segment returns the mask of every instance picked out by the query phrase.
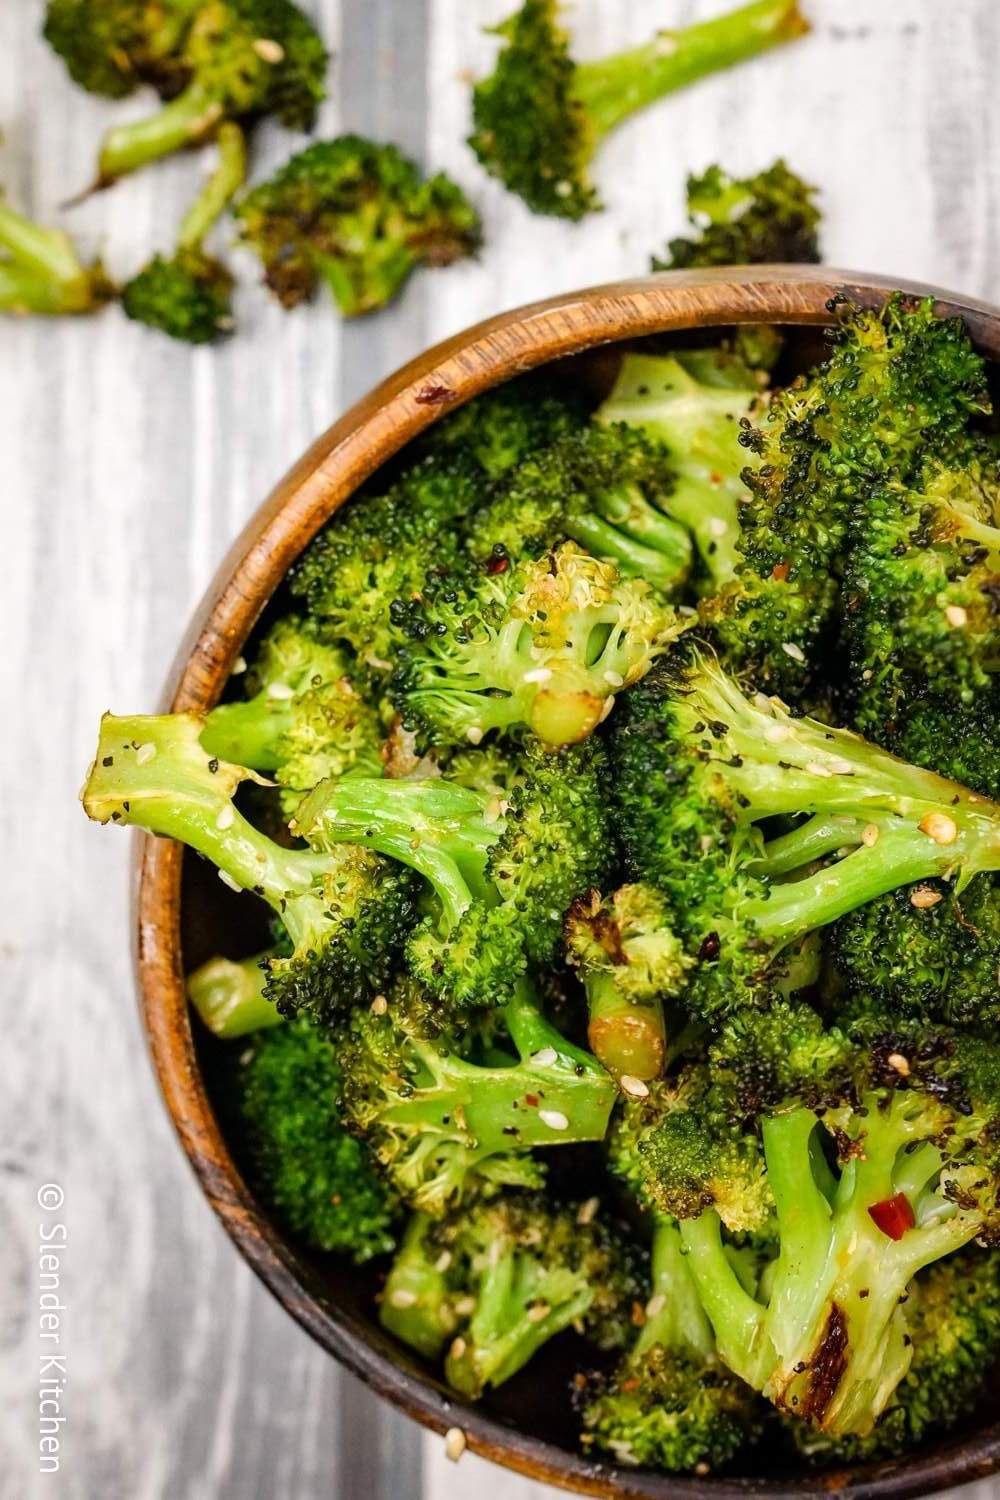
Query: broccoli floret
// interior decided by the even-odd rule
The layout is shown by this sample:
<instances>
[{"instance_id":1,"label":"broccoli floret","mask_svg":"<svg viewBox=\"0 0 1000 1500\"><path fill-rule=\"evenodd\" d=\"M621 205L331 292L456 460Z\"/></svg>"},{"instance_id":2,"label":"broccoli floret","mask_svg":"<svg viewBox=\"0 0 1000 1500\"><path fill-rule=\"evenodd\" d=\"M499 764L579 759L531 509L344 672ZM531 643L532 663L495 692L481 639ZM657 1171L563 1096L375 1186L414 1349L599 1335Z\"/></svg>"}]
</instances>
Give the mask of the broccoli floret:
<instances>
[{"instance_id":1,"label":"broccoli floret","mask_svg":"<svg viewBox=\"0 0 1000 1500\"><path fill-rule=\"evenodd\" d=\"M899 1456L912 1450L929 1437L940 1435L958 1424L986 1397L986 1382L1000 1355L1000 1256L969 1249L931 1266L911 1283L906 1301L906 1319L912 1341L913 1361L883 1415L869 1436L833 1439L800 1422L790 1420L788 1430L799 1451L814 1461L854 1463Z\"/></svg>"},{"instance_id":2,"label":"broccoli floret","mask_svg":"<svg viewBox=\"0 0 1000 1500\"><path fill-rule=\"evenodd\" d=\"M494 31L504 42L493 74L476 85L473 94L473 134L468 141L484 168L537 212L578 220L601 205L588 170L604 136L631 114L671 92L804 33L808 28L795 0L758 0L710 21L678 30L662 31L648 43L594 62L576 63L570 54L570 40L559 24L556 0L528 0Z\"/></svg>"},{"instance_id":3,"label":"broccoli floret","mask_svg":"<svg viewBox=\"0 0 1000 1500\"><path fill-rule=\"evenodd\" d=\"M115 296L115 289L98 261L89 266L83 264L70 238L65 232L44 227L14 210L0 194L0 313L19 315L50 315L83 314L95 312Z\"/></svg>"},{"instance_id":4,"label":"broccoli floret","mask_svg":"<svg viewBox=\"0 0 1000 1500\"><path fill-rule=\"evenodd\" d=\"M599 423L622 423L641 430L664 445L673 479L663 507L689 531L699 554L701 590L716 592L734 578L739 556L736 546L740 533L739 506L750 497L742 477L747 457L740 443L741 422L754 411L762 396L760 375L735 354L721 348L682 350L668 356L625 354L613 389L597 413Z\"/></svg>"},{"instance_id":5,"label":"broccoli floret","mask_svg":"<svg viewBox=\"0 0 1000 1500\"><path fill-rule=\"evenodd\" d=\"M733 1122L748 1115L758 1118L767 1185L774 1202L779 1252L756 1292L747 1292L725 1252L721 1216L713 1207L685 1218L680 1227L690 1267L725 1363L781 1409L831 1434L868 1436L911 1364L913 1344L905 1307L908 1286L920 1270L975 1240L995 1244L1000 1236L1000 1054L994 1044L891 1020L871 1008L827 1033L813 1011L781 1004L763 1017L742 1020L725 1028L708 1056L714 1106L696 1115L706 1141L715 1129L725 1149L732 1149ZM666 1145L658 1143L643 1158L647 1173L676 1171Z\"/></svg>"},{"instance_id":6,"label":"broccoli floret","mask_svg":"<svg viewBox=\"0 0 1000 1500\"><path fill-rule=\"evenodd\" d=\"M604 428L591 425L535 453L513 470L471 521L470 547L476 557L495 568L541 554L569 537L597 557L614 563L623 576L640 577L669 597L685 579L690 565L691 541L685 528L665 513L674 481L671 469L661 445L622 425Z\"/></svg>"},{"instance_id":7,"label":"broccoli floret","mask_svg":"<svg viewBox=\"0 0 1000 1500\"><path fill-rule=\"evenodd\" d=\"M814 373L795 382L772 400L758 429L746 424L741 438L753 457L745 473L750 492L741 510L739 579L704 609L732 663L751 669L759 687L778 691L791 702L802 696L824 659L824 649L835 626L843 564L856 508L879 482L908 482L930 453L944 452L963 436L969 417L987 409L983 360L974 350L962 319L938 317L930 298L916 304L896 293L877 312L840 304L840 334L830 358Z\"/></svg>"},{"instance_id":8,"label":"broccoli floret","mask_svg":"<svg viewBox=\"0 0 1000 1500\"><path fill-rule=\"evenodd\" d=\"M187 976L186 987L189 1000L205 1026L215 1035L225 1040L233 1039L281 1024L284 1019L265 994L266 974L274 952L268 951L236 962L220 955L208 960Z\"/></svg>"},{"instance_id":9,"label":"broccoli floret","mask_svg":"<svg viewBox=\"0 0 1000 1500\"><path fill-rule=\"evenodd\" d=\"M453 1259L452 1253L439 1237L440 1223L429 1215L415 1212L409 1219L379 1302L379 1320L383 1328L427 1360L438 1361L459 1322L454 1308L452 1284L448 1271Z\"/></svg>"},{"instance_id":10,"label":"broccoli floret","mask_svg":"<svg viewBox=\"0 0 1000 1500\"><path fill-rule=\"evenodd\" d=\"M97 0L48 0L43 36L61 58L74 81L90 92L113 98L126 97L142 80L157 85L166 97L184 85L185 73L178 51L192 19L205 0Z\"/></svg>"},{"instance_id":11,"label":"broccoli floret","mask_svg":"<svg viewBox=\"0 0 1000 1500\"><path fill-rule=\"evenodd\" d=\"M831 949L837 969L853 994L875 994L892 1010L991 1034L1000 1022L1000 886L986 877L977 878L959 895L937 880L917 887L918 903L914 904L914 891L902 890L885 895L840 920L831 930Z\"/></svg>"},{"instance_id":12,"label":"broccoli floret","mask_svg":"<svg viewBox=\"0 0 1000 1500\"><path fill-rule=\"evenodd\" d=\"M270 958L264 992L284 1016L304 1013L323 1022L386 988L417 915L416 882L411 872L358 847L287 849L262 834L237 810L232 799L242 780L255 779L255 773L209 755L200 742L206 720L193 712L161 716L103 717L96 759L82 794L84 808L95 821L135 825L153 833L177 838L215 863L226 885L260 895L279 916L291 943L291 953Z\"/></svg>"},{"instance_id":13,"label":"broccoli floret","mask_svg":"<svg viewBox=\"0 0 1000 1500\"><path fill-rule=\"evenodd\" d=\"M59 28L49 25L49 39L66 60L72 74L87 86L114 84L116 70L124 78L151 82L168 101L154 116L110 128L100 148L98 187L105 187L122 176L164 156L210 139L225 120L249 122L270 114L292 129L310 129L324 93L328 54L313 24L291 0L180 0L165 7L163 28L150 34L145 25L153 8L149 5L136 33L118 32L118 15L128 15L125 7L61 0ZM104 46L113 48L106 67L99 61Z\"/></svg>"},{"instance_id":14,"label":"broccoli floret","mask_svg":"<svg viewBox=\"0 0 1000 1500\"><path fill-rule=\"evenodd\" d=\"M358 1264L394 1249L393 1225L398 1209L393 1195L376 1174L364 1144L346 1132L337 1111L341 1077L332 1042L308 1022L297 1021L257 1035L240 1064L237 1081L239 1105L258 1188L263 1198L294 1234L312 1248L346 1254Z\"/></svg>"},{"instance_id":15,"label":"broccoli floret","mask_svg":"<svg viewBox=\"0 0 1000 1500\"><path fill-rule=\"evenodd\" d=\"M545 370L524 375L478 396L430 427L414 441L413 452L418 456L460 456L475 463L489 481L497 480L535 452L585 428L590 407L581 388Z\"/></svg>"},{"instance_id":16,"label":"broccoli floret","mask_svg":"<svg viewBox=\"0 0 1000 1500\"><path fill-rule=\"evenodd\" d=\"M291 615L280 620L264 638L246 678L247 698L221 704L207 715L201 743L211 755L272 775L279 785L290 792L290 812L303 794L325 778L350 775L381 776L381 725L377 711L363 698L351 678L351 664L345 652L320 640L309 622Z\"/></svg>"},{"instance_id":17,"label":"broccoli floret","mask_svg":"<svg viewBox=\"0 0 1000 1500\"><path fill-rule=\"evenodd\" d=\"M475 252L480 242L480 218L462 190L442 172L424 179L416 166L393 145L375 143L353 134L314 144L293 157L267 181L251 190L235 209L243 240L263 262L265 284L288 309L311 297L319 281L325 282L344 316L356 316L383 307L396 296L413 270L422 264L440 268Z\"/></svg>"},{"instance_id":18,"label":"broccoli floret","mask_svg":"<svg viewBox=\"0 0 1000 1500\"><path fill-rule=\"evenodd\" d=\"M122 288L122 307L130 318L156 328L178 340L197 344L212 342L232 329L231 294L234 280L225 265L204 251L204 240L243 181L245 173L245 141L240 127L227 121L218 131L219 160L216 169L181 222L175 254L168 258L158 255Z\"/></svg>"},{"instance_id":19,"label":"broccoli floret","mask_svg":"<svg viewBox=\"0 0 1000 1500\"><path fill-rule=\"evenodd\" d=\"M521 983L497 1015L500 1027L487 1063L463 1057L463 1039L440 1029L441 1015L433 1003L407 983L390 992L387 1005L353 1012L338 1043L345 1113L368 1143L390 1181L408 1205L438 1217L453 1204L497 1184L539 1186L543 1165L529 1154L534 1149L603 1139L617 1092L613 1080L590 1054L568 1043L541 1014L528 987Z\"/></svg>"},{"instance_id":20,"label":"broccoli floret","mask_svg":"<svg viewBox=\"0 0 1000 1500\"><path fill-rule=\"evenodd\" d=\"M687 210L690 223L697 232L696 238L676 238L669 242L667 259L652 258L653 271L728 265L747 265L777 263L815 263L821 259L818 237L820 214L814 200L817 190L794 173L781 158L766 170L744 179L733 179L718 164L687 178Z\"/></svg>"},{"instance_id":21,"label":"broccoli floret","mask_svg":"<svg viewBox=\"0 0 1000 1500\"><path fill-rule=\"evenodd\" d=\"M417 600L397 600L393 619L411 637L393 676L392 693L405 725L436 745L478 744L489 732L529 728L545 745L558 746L585 740L608 715L618 693L640 679L686 624L642 579L622 577L617 568L567 542L538 559L515 564L500 554L466 577L440 580Z\"/></svg>"},{"instance_id":22,"label":"broccoli floret","mask_svg":"<svg viewBox=\"0 0 1000 1500\"><path fill-rule=\"evenodd\" d=\"M846 731L790 714L778 700L759 694L747 699L717 663L692 650L688 667L669 659L627 696L612 738L620 832L632 876L663 893L688 955L697 961L682 998L695 1015L711 1018L759 1001L774 977L769 970L791 944L889 890L938 877L962 890L973 877L1000 867L1000 807L929 771L908 764ZM787 830L759 826L769 819L797 819Z\"/></svg>"},{"instance_id":23,"label":"broccoli floret","mask_svg":"<svg viewBox=\"0 0 1000 1500\"><path fill-rule=\"evenodd\" d=\"M709 1321L702 1307L675 1221L661 1217L654 1224L651 1268L652 1284L640 1333L610 1379L583 1408L583 1445L608 1450L619 1463L699 1474L726 1464L740 1449L754 1439L759 1428L753 1392L721 1365Z\"/></svg>"},{"instance_id":24,"label":"broccoli floret","mask_svg":"<svg viewBox=\"0 0 1000 1500\"><path fill-rule=\"evenodd\" d=\"M554 755L527 755L522 776L505 799L455 785L442 778L372 781L361 778L322 783L300 805L292 826L316 848L355 843L392 857L422 874L431 886L436 906L415 931L406 947L413 974L429 989L459 1008L500 1003L529 965L551 963L559 947L563 915L575 897L606 874L614 852L600 792L606 762L596 746Z\"/></svg>"},{"instance_id":25,"label":"broccoli floret","mask_svg":"<svg viewBox=\"0 0 1000 1500\"><path fill-rule=\"evenodd\" d=\"M654 888L641 885L622 885L604 900L596 889L579 898L568 911L565 930L567 957L578 969L585 988L589 1013L588 1042L598 1059L614 1074L642 1081L660 1076L668 1050L663 1001L679 994L692 961L671 928L667 903Z\"/></svg>"}]
</instances>

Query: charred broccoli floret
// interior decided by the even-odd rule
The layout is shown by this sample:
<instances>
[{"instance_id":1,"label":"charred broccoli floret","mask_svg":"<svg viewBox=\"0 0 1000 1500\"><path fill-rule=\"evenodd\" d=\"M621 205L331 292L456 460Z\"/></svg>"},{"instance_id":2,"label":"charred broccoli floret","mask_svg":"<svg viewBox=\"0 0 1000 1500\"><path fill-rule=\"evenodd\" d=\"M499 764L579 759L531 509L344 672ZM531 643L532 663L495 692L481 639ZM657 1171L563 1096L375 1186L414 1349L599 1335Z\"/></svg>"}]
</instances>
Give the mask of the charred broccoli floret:
<instances>
[{"instance_id":1,"label":"charred broccoli floret","mask_svg":"<svg viewBox=\"0 0 1000 1500\"><path fill-rule=\"evenodd\" d=\"M791 715L779 701L759 694L747 699L716 662L692 650L688 666L668 660L628 695L612 738L620 831L632 875L663 893L687 954L696 961L683 996L693 1014L709 1018L739 1010L773 986L773 965L795 942L888 891L938 877L962 890L973 878L1000 867L1000 808L936 774L900 761L849 732ZM772 819L795 819L783 832L766 823Z\"/></svg>"},{"instance_id":2,"label":"charred broccoli floret","mask_svg":"<svg viewBox=\"0 0 1000 1500\"><path fill-rule=\"evenodd\" d=\"M25 316L80 314L95 312L115 296L115 290L99 261L85 267L66 232L44 227L14 210L0 194L0 313Z\"/></svg>"},{"instance_id":3,"label":"charred broccoli floret","mask_svg":"<svg viewBox=\"0 0 1000 1500\"><path fill-rule=\"evenodd\" d=\"M734 578L739 557L740 505L750 497L742 476L747 456L740 444L741 422L755 411L762 398L760 375L735 354L719 347L696 350L680 350L666 357L626 353L612 391L596 414L599 423L622 423L641 430L664 446L672 482L663 507L691 533L699 559L701 592L716 592Z\"/></svg>"},{"instance_id":4,"label":"charred broccoli floret","mask_svg":"<svg viewBox=\"0 0 1000 1500\"><path fill-rule=\"evenodd\" d=\"M560 746L584 740L609 714L617 694L638 680L684 628L684 620L660 601L643 579L622 577L617 568L567 542L536 560L513 564L504 554L491 559L470 575L441 580L416 601L399 600L394 615L400 630L411 637L393 677L393 696L405 724L435 744L478 743L490 732L527 728L547 746Z\"/></svg>"},{"instance_id":5,"label":"charred broccoli floret","mask_svg":"<svg viewBox=\"0 0 1000 1500\"><path fill-rule=\"evenodd\" d=\"M168 258L158 254L122 289L122 307L130 318L156 328L178 340L197 344L212 342L232 329L231 294L234 280L225 265L204 251L204 240L243 181L245 173L245 141L240 127L228 121L218 131L219 163L181 223L175 254Z\"/></svg>"},{"instance_id":6,"label":"charred broccoli floret","mask_svg":"<svg viewBox=\"0 0 1000 1500\"><path fill-rule=\"evenodd\" d=\"M506 799L474 791L440 778L372 781L358 778L322 783L299 806L292 827L318 849L357 844L393 858L424 876L432 889L435 906L411 936L406 948L413 975L428 989L459 1008L500 1003L531 964L551 963L559 947L563 914L578 894L600 880L614 854L599 791L606 762L595 746L554 755L537 752L526 759L524 771Z\"/></svg>"},{"instance_id":7,"label":"charred broccoli floret","mask_svg":"<svg viewBox=\"0 0 1000 1500\"><path fill-rule=\"evenodd\" d=\"M480 242L480 218L461 189L442 172L424 179L416 166L393 145L375 143L353 134L308 146L242 199L236 211L244 243L256 253L263 265L265 283L286 308L310 298L319 282L325 282L344 316L355 316L378 309L393 300L417 265L444 266L475 252Z\"/></svg>"},{"instance_id":8,"label":"charred broccoli floret","mask_svg":"<svg viewBox=\"0 0 1000 1500\"><path fill-rule=\"evenodd\" d=\"M303 1013L323 1022L381 991L389 981L417 916L415 879L410 872L358 847L287 849L260 833L237 809L232 799L240 783L256 774L208 754L201 742L206 720L192 712L171 715L120 717L104 715L95 763L81 797L87 814L100 823L132 824L156 834L177 838L213 862L227 886L259 895L273 908L288 934L292 952L269 958L265 994L285 1016Z\"/></svg>"},{"instance_id":9,"label":"charred broccoli floret","mask_svg":"<svg viewBox=\"0 0 1000 1500\"><path fill-rule=\"evenodd\" d=\"M73 80L89 92L117 99L130 94L141 81L153 83L167 96L184 86L186 72L180 55L181 45L193 18L205 0L48 0L43 36L61 58Z\"/></svg>"},{"instance_id":10,"label":"charred broccoli floret","mask_svg":"<svg viewBox=\"0 0 1000 1500\"><path fill-rule=\"evenodd\" d=\"M653 1226L652 1285L640 1332L609 1381L601 1383L583 1407L583 1443L588 1449L596 1447L610 1452L618 1463L686 1472L720 1468L756 1436L758 1428L754 1393L721 1364L708 1318L703 1310L676 1222L660 1217Z\"/></svg>"},{"instance_id":11,"label":"charred broccoli floret","mask_svg":"<svg viewBox=\"0 0 1000 1500\"><path fill-rule=\"evenodd\" d=\"M469 142L484 168L537 212L578 220L601 205L590 177L590 164L604 137L631 114L671 92L804 33L808 28L795 0L758 0L717 18L679 30L661 31L649 43L594 62L576 63L570 53L570 39L559 24L556 0L529 0L495 30L504 43L492 75L476 84L473 94L473 132Z\"/></svg>"},{"instance_id":12,"label":"charred broccoli floret","mask_svg":"<svg viewBox=\"0 0 1000 1500\"><path fill-rule=\"evenodd\" d=\"M309 1022L296 1021L256 1036L239 1064L237 1076L238 1104L258 1190L265 1201L296 1236L315 1249L345 1254L359 1264L395 1248L393 1225L399 1210L393 1196L376 1173L364 1144L347 1133L336 1108L342 1082L333 1044Z\"/></svg>"},{"instance_id":13,"label":"charred broccoli floret","mask_svg":"<svg viewBox=\"0 0 1000 1500\"><path fill-rule=\"evenodd\" d=\"M768 168L746 179L733 179L718 164L687 178L687 212L696 237L671 239L666 259L652 258L652 270L666 270L725 265L749 265L775 263L817 263L821 258L818 237L820 213L814 201L817 190L794 173L781 158Z\"/></svg>"}]
</instances>

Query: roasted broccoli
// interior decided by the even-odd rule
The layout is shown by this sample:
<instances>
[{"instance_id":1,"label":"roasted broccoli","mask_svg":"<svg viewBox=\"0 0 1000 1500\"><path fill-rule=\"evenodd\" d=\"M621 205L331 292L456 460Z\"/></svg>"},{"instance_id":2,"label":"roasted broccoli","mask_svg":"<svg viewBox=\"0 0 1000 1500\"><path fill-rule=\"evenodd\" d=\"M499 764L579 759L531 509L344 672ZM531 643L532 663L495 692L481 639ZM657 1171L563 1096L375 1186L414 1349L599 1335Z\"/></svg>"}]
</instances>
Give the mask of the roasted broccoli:
<instances>
[{"instance_id":1,"label":"roasted broccoli","mask_svg":"<svg viewBox=\"0 0 1000 1500\"><path fill-rule=\"evenodd\" d=\"M45 35L78 83L101 94L123 95L138 83L151 83L168 102L153 116L110 128L100 146L98 186L103 187L152 161L211 138L225 120L249 122L268 114L293 129L311 129L318 105L324 97L328 54L313 24L290 0L89 0L50 0Z\"/></svg>"},{"instance_id":2,"label":"roasted broccoli","mask_svg":"<svg viewBox=\"0 0 1000 1500\"><path fill-rule=\"evenodd\" d=\"M158 254L122 289L122 306L128 317L158 329L176 339L196 344L213 342L233 327L231 304L233 278L225 265L204 251L204 240L239 188L245 176L245 142L240 126L227 121L218 130L219 163L182 221L174 255L168 258Z\"/></svg>"},{"instance_id":3,"label":"roasted broccoli","mask_svg":"<svg viewBox=\"0 0 1000 1500\"><path fill-rule=\"evenodd\" d=\"M115 296L115 290L99 261L85 267L68 235L63 231L46 228L14 210L0 194L0 313L26 316L34 314L51 315L82 314L97 311Z\"/></svg>"},{"instance_id":4,"label":"roasted broccoli","mask_svg":"<svg viewBox=\"0 0 1000 1500\"><path fill-rule=\"evenodd\" d=\"M652 270L684 269L710 266L817 262L821 259L818 238L820 214L814 200L816 192L780 159L767 169L745 179L733 179L717 165L687 179L687 208L689 221L697 233L696 237L671 239L666 259L652 258Z\"/></svg>"},{"instance_id":5,"label":"roasted broccoli","mask_svg":"<svg viewBox=\"0 0 1000 1500\"><path fill-rule=\"evenodd\" d=\"M267 1205L311 1248L347 1254L358 1264L394 1249L393 1225L399 1211L393 1195L376 1173L364 1144L346 1131L337 1111L341 1074L332 1042L307 1021L296 1021L257 1035L240 1061L237 1079L238 1107L245 1131L256 1185Z\"/></svg>"},{"instance_id":6,"label":"roasted broccoli","mask_svg":"<svg viewBox=\"0 0 1000 1500\"><path fill-rule=\"evenodd\" d=\"M576 63L570 53L570 40L559 24L556 0L529 0L495 30L504 44L492 75L476 84L473 93L473 134L468 141L484 168L537 212L578 220L601 205L590 175L590 164L604 137L630 115L671 92L804 33L808 28L795 0L758 0L714 19L679 30L660 31L650 42L598 61Z\"/></svg>"},{"instance_id":7,"label":"roasted broccoli","mask_svg":"<svg viewBox=\"0 0 1000 1500\"><path fill-rule=\"evenodd\" d=\"M756 1436L759 1425L753 1392L721 1365L711 1325L703 1309L677 1225L671 1218L659 1217L654 1224L651 1271L652 1285L639 1334L609 1380L596 1382L596 1393L589 1393L582 1411L584 1447L606 1449L618 1463L700 1474L724 1465Z\"/></svg>"},{"instance_id":8,"label":"roasted broccoli","mask_svg":"<svg viewBox=\"0 0 1000 1500\"><path fill-rule=\"evenodd\" d=\"M210 959L188 975L186 983L188 998L205 1026L215 1035L227 1041L281 1024L284 1019L265 994L267 972L274 953L269 950L237 962L219 955Z\"/></svg>"},{"instance_id":9,"label":"roasted broccoli","mask_svg":"<svg viewBox=\"0 0 1000 1500\"><path fill-rule=\"evenodd\" d=\"M417 917L414 875L358 847L288 849L259 833L236 808L232 797L243 780L254 779L255 773L210 755L200 743L206 721L194 713L159 716L103 717L97 756L82 795L85 810L95 821L137 825L152 833L177 838L211 860L228 886L260 895L279 916L291 942L291 954L270 957L264 992L284 1016L303 1013L322 1021L385 989Z\"/></svg>"},{"instance_id":10,"label":"roasted broccoli","mask_svg":"<svg viewBox=\"0 0 1000 1500\"><path fill-rule=\"evenodd\" d=\"M417 265L444 266L475 252L480 242L480 218L462 190L443 173L424 179L415 165L393 145L377 144L352 134L308 147L244 197L235 210L244 243L261 259L266 284L284 306L290 308L309 298L322 280L327 286L345 317L371 312L392 301Z\"/></svg>"}]
</instances>

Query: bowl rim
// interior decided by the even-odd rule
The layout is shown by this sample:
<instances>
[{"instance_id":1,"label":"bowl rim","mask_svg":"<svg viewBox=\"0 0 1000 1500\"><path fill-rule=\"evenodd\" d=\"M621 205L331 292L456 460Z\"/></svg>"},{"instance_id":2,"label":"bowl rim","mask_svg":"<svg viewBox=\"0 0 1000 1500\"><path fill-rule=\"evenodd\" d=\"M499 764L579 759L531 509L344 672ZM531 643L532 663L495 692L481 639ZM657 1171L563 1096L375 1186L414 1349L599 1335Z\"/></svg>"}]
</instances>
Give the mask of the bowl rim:
<instances>
[{"instance_id":1,"label":"bowl rim","mask_svg":"<svg viewBox=\"0 0 1000 1500\"><path fill-rule=\"evenodd\" d=\"M920 283L822 267L769 266L657 274L556 296L489 318L425 351L382 382L320 436L267 497L230 548L187 627L162 700L172 711L210 709L270 595L316 531L364 480L431 422L493 385L564 356L650 334L747 323L829 324L829 299L843 295L864 304L879 304L891 290L935 298L941 311L961 314L981 352L1000 359L1000 308ZM906 1458L787 1478L660 1476L599 1463L519 1431L460 1401L376 1344L361 1317L326 1302L307 1263L264 1215L228 1152L201 1078L183 983L180 936L182 850L171 841L138 835L133 875L135 968L146 1041L168 1113L203 1191L241 1254L290 1314L330 1353L383 1397L435 1433L460 1425L471 1451L534 1479L581 1494L631 1500L695 1500L766 1494L773 1500L832 1492L856 1500L923 1495L1000 1472L1000 1422Z\"/></svg>"}]
</instances>

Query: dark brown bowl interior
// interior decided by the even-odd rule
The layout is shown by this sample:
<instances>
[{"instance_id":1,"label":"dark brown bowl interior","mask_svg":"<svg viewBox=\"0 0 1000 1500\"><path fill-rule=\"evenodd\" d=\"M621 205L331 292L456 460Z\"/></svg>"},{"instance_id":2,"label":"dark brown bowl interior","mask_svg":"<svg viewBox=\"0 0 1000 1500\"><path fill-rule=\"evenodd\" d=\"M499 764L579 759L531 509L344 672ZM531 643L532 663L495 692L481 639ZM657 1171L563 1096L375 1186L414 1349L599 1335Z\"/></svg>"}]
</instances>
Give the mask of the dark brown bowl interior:
<instances>
[{"instance_id":1,"label":"dark brown bowl interior","mask_svg":"<svg viewBox=\"0 0 1000 1500\"><path fill-rule=\"evenodd\" d=\"M227 891L197 859L182 860L175 846L150 839L143 844L139 896L139 973L151 1046L171 1113L203 1187L238 1246L282 1303L315 1338L380 1393L433 1430L462 1426L473 1450L522 1472L581 1493L658 1500L765 1493L777 1497L833 1491L858 1496L916 1496L1000 1470L1000 1427L995 1420L997 1381L985 1406L946 1442L888 1463L834 1472L803 1470L766 1445L740 1469L723 1477L677 1479L583 1460L577 1448L568 1384L581 1352L572 1335L559 1339L520 1375L472 1409L460 1402L421 1361L381 1333L373 1304L385 1267L358 1270L334 1258L314 1255L293 1244L255 1200L244 1179L240 1138L227 1122L225 1078L232 1052L187 1019L180 974L217 951L239 957L261 946L263 925L249 902ZM647 310L636 339L628 317L611 320L618 337L587 337L586 317L575 338L549 352L561 355L561 374L598 397L610 384L624 347L654 349L710 339L735 321L790 321L780 377L808 367L822 351L823 302L831 290L846 283L867 299L886 284L809 272L763 274L651 279L649 286L677 287L682 313L659 317ZM339 448L328 436L315 447L241 539L212 590L180 659L181 678L174 705L208 707L223 690L229 663L281 603L282 594L246 578L254 559L276 580L341 498L315 478L331 469ZM484 380L474 362L459 394L434 350L343 419L333 433L364 431L404 390L433 411L415 412L410 429L520 368L546 361L531 349L520 362L498 359ZM1000 315L947 298L966 312L982 346L992 354L1000 347ZM359 479L401 451L391 432L356 465ZM589 1192L591 1163L584 1153L571 1164L580 1194ZM789 286L804 294L799 323L786 301ZM464 359L462 339L442 349ZM594 294L582 294L570 310L584 308ZM524 327L534 310L509 316ZM633 286L599 291L633 293Z\"/></svg>"}]
</instances>

